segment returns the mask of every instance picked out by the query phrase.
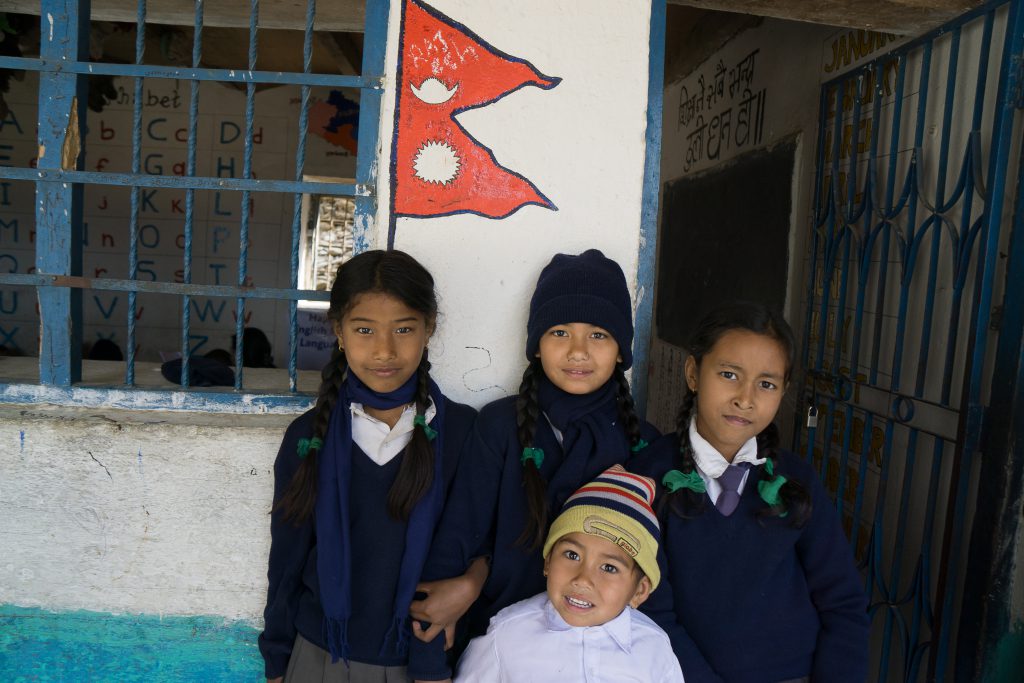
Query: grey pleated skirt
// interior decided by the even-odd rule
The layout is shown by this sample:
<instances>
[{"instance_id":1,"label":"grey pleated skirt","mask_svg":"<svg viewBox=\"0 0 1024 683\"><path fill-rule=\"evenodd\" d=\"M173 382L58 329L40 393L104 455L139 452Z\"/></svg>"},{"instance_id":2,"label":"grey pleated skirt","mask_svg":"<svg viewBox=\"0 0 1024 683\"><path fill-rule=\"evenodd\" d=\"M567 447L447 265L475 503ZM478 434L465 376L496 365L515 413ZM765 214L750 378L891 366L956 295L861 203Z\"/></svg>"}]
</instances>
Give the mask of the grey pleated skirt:
<instances>
[{"instance_id":1,"label":"grey pleated skirt","mask_svg":"<svg viewBox=\"0 0 1024 683\"><path fill-rule=\"evenodd\" d=\"M330 654L297 634L283 683L409 683L405 666L389 667L353 662L346 664L343 660L332 664Z\"/></svg>"}]
</instances>

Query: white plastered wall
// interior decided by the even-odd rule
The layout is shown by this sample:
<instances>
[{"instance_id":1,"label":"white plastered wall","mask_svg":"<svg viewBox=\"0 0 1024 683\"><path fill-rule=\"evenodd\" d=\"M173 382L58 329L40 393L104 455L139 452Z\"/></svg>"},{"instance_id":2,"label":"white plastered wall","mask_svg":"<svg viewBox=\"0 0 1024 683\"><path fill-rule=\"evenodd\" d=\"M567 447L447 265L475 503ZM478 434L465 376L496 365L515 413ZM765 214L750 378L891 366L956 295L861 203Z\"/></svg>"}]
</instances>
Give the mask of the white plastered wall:
<instances>
[{"instance_id":1,"label":"white plastered wall","mask_svg":"<svg viewBox=\"0 0 1024 683\"><path fill-rule=\"evenodd\" d=\"M232 619L258 620L265 597L273 459L289 416L225 416L147 411L106 411L50 407L26 408L0 406L0 548L0 603L63 610L170 615L212 614Z\"/></svg>"}]
</instances>

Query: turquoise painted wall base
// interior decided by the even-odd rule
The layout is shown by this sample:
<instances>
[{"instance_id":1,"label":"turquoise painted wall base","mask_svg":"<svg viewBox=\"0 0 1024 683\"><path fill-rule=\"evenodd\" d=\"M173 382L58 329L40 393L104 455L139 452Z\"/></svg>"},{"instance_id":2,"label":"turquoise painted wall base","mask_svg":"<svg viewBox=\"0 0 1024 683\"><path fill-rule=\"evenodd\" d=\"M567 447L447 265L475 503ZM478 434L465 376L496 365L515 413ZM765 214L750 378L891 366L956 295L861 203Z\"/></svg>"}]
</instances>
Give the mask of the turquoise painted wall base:
<instances>
[{"instance_id":1,"label":"turquoise painted wall base","mask_svg":"<svg viewBox=\"0 0 1024 683\"><path fill-rule=\"evenodd\" d=\"M179 681L230 682L263 680L263 663L257 644L258 629L246 622L231 622L212 616L162 617L147 615L117 615L95 612L52 612L36 608L0 605L0 669L6 681L89 681L136 682Z\"/></svg>"}]
</instances>

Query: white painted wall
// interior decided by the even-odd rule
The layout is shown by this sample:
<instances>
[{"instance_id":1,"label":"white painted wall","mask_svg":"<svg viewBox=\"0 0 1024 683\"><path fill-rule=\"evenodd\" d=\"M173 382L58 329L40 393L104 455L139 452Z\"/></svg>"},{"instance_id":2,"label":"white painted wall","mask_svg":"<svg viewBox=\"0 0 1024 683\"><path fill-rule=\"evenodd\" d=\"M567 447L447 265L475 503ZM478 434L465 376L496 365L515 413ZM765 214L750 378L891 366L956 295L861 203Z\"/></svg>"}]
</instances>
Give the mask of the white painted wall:
<instances>
[{"instance_id":1,"label":"white painted wall","mask_svg":"<svg viewBox=\"0 0 1024 683\"><path fill-rule=\"evenodd\" d=\"M273 460L289 416L217 416L198 414L0 406L0 548L0 603L50 609L170 615L208 614L255 621L261 616L265 598Z\"/></svg>"}]
</instances>

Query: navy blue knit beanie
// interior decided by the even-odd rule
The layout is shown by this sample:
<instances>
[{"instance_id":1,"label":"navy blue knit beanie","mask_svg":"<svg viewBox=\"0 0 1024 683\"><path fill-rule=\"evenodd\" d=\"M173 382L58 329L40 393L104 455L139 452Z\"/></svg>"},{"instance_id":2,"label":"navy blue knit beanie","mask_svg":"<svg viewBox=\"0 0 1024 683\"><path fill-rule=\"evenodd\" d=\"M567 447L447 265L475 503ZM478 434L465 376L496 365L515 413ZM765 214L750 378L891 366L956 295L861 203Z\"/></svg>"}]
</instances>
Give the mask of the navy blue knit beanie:
<instances>
[{"instance_id":1,"label":"navy blue knit beanie","mask_svg":"<svg viewBox=\"0 0 1024 683\"><path fill-rule=\"evenodd\" d=\"M580 322L602 327L610 333L618 344L624 370L631 368L633 331L631 301L624 274L618 264L595 248L578 255L556 254L541 273L531 300L527 331L526 358L532 361L538 352L540 338L547 330L556 325Z\"/></svg>"}]
</instances>

